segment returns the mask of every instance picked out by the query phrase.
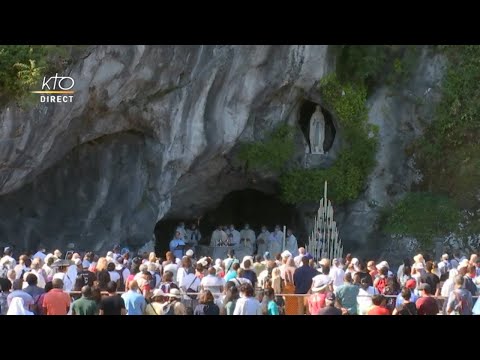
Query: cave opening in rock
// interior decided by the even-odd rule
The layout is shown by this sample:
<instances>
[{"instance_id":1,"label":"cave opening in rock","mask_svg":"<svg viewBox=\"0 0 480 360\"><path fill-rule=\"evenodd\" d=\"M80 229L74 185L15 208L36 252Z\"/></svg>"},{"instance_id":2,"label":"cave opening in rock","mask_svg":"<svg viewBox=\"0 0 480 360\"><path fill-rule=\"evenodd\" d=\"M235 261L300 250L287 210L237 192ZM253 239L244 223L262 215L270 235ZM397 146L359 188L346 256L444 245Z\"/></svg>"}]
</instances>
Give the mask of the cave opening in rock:
<instances>
[{"instance_id":1,"label":"cave opening in rock","mask_svg":"<svg viewBox=\"0 0 480 360\"><path fill-rule=\"evenodd\" d=\"M305 139L310 148L310 119L315 111L317 104L306 99L300 108L299 120L299 125L301 129ZM324 140L323 147L324 153L331 149L335 140L336 130L334 123L332 114L328 110L321 106L321 110L325 120L325 135Z\"/></svg>"},{"instance_id":2,"label":"cave opening in rock","mask_svg":"<svg viewBox=\"0 0 480 360\"><path fill-rule=\"evenodd\" d=\"M294 206L281 202L277 196L253 189L245 189L228 193L223 199L218 206L204 213L198 222L202 237L200 244L205 245L209 245L211 236L218 224L227 225L234 224L236 229L240 231L247 222L258 236L262 225L266 225L270 232L274 230L275 225L285 226L292 228L300 246L301 240L304 235L301 226L302 222L300 216ZM168 249L168 245L174 234L177 225L181 222L185 222L186 227L190 227L191 223L197 223L198 219L188 219L168 218L168 214L165 219L160 220L155 227L156 245L156 252L163 256Z\"/></svg>"}]
</instances>

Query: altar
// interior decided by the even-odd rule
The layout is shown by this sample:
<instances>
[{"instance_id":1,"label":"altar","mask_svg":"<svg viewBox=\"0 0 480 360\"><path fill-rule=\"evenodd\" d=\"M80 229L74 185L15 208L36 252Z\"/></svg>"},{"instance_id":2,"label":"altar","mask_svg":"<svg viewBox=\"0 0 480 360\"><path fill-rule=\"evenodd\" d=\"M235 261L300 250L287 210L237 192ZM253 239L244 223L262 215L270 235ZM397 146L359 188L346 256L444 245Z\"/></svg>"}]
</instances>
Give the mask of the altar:
<instances>
[{"instance_id":1,"label":"altar","mask_svg":"<svg viewBox=\"0 0 480 360\"><path fill-rule=\"evenodd\" d=\"M244 256L251 255L252 254L249 248L244 246L239 245L233 246L214 246L197 245L195 248L195 257L198 259L202 257L206 256L210 257L215 260L219 258L223 260L228 257L227 256L228 251L232 248L235 252L235 257L241 261L242 261Z\"/></svg>"}]
</instances>

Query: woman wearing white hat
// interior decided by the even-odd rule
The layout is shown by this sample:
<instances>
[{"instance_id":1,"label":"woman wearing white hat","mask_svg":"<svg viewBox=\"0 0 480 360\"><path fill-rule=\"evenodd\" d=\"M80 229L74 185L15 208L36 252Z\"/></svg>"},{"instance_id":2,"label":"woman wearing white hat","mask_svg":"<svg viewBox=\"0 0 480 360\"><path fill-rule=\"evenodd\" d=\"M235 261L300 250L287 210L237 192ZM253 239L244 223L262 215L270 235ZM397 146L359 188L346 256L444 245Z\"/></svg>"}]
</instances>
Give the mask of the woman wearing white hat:
<instances>
[{"instance_id":1,"label":"woman wearing white hat","mask_svg":"<svg viewBox=\"0 0 480 360\"><path fill-rule=\"evenodd\" d=\"M155 289L151 298L151 302L146 306L144 313L144 315L163 315L163 308L165 304L168 300L168 296L160 289Z\"/></svg>"},{"instance_id":2,"label":"woman wearing white hat","mask_svg":"<svg viewBox=\"0 0 480 360\"><path fill-rule=\"evenodd\" d=\"M184 305L180 302L181 297L181 293L179 289L173 288L172 288L166 296L169 298L169 301L165 303L162 309L163 313L163 315L187 315L186 309Z\"/></svg>"}]
</instances>

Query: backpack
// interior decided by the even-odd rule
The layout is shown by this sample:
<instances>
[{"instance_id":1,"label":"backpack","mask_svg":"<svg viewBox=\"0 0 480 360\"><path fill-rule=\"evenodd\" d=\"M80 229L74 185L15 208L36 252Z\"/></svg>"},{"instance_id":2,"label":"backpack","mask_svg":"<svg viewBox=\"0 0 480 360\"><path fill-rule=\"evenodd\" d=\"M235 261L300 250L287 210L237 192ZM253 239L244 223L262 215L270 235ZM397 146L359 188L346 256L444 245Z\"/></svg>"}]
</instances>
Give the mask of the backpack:
<instances>
[{"instance_id":1,"label":"backpack","mask_svg":"<svg viewBox=\"0 0 480 360\"><path fill-rule=\"evenodd\" d=\"M463 315L464 313L464 311L468 310L468 305L465 296L462 296L458 290L455 290L454 293L456 301L456 304L452 313L452 315Z\"/></svg>"},{"instance_id":2,"label":"backpack","mask_svg":"<svg viewBox=\"0 0 480 360\"><path fill-rule=\"evenodd\" d=\"M163 308L163 315L175 315L174 310L175 302L169 304Z\"/></svg>"},{"instance_id":3,"label":"backpack","mask_svg":"<svg viewBox=\"0 0 480 360\"><path fill-rule=\"evenodd\" d=\"M477 291L477 287L473 281L469 276L464 276L464 286L467 290L471 292L472 296L475 296Z\"/></svg>"},{"instance_id":4,"label":"backpack","mask_svg":"<svg viewBox=\"0 0 480 360\"><path fill-rule=\"evenodd\" d=\"M162 283L160 287L161 290L166 294L168 294L172 288L177 288L178 290L178 288L173 282L171 283Z\"/></svg>"},{"instance_id":5,"label":"backpack","mask_svg":"<svg viewBox=\"0 0 480 360\"><path fill-rule=\"evenodd\" d=\"M155 272L152 276L152 278L149 282L150 287L153 292L153 288L154 290L157 284L157 277Z\"/></svg>"},{"instance_id":6,"label":"backpack","mask_svg":"<svg viewBox=\"0 0 480 360\"><path fill-rule=\"evenodd\" d=\"M126 291L125 290L125 283L123 275L124 268L120 269L122 270L116 270L116 272L120 275L120 279L117 281L119 282L118 284L117 291L122 292Z\"/></svg>"},{"instance_id":7,"label":"backpack","mask_svg":"<svg viewBox=\"0 0 480 360\"><path fill-rule=\"evenodd\" d=\"M35 315L42 315L42 304L38 302L42 297L43 294L41 294L37 296L31 310Z\"/></svg>"},{"instance_id":8,"label":"backpack","mask_svg":"<svg viewBox=\"0 0 480 360\"><path fill-rule=\"evenodd\" d=\"M22 279L23 281L24 275L26 272L25 268L24 270L23 268L22 271L20 275L19 279Z\"/></svg>"},{"instance_id":9,"label":"backpack","mask_svg":"<svg viewBox=\"0 0 480 360\"><path fill-rule=\"evenodd\" d=\"M9 269L5 264L1 265L0 266L0 278L7 278L7 274Z\"/></svg>"},{"instance_id":10,"label":"backpack","mask_svg":"<svg viewBox=\"0 0 480 360\"><path fill-rule=\"evenodd\" d=\"M197 276L195 276L194 279L189 286L186 291L188 293L195 293L199 290L192 289L191 287L195 282L197 280ZM191 298L193 300L197 299L197 295L191 294L186 295Z\"/></svg>"},{"instance_id":11,"label":"backpack","mask_svg":"<svg viewBox=\"0 0 480 360\"><path fill-rule=\"evenodd\" d=\"M379 278L379 280L376 286L376 288L379 292L380 294L384 294L385 290L385 289L387 286L387 278L385 277L381 277L383 278Z\"/></svg>"}]
</instances>

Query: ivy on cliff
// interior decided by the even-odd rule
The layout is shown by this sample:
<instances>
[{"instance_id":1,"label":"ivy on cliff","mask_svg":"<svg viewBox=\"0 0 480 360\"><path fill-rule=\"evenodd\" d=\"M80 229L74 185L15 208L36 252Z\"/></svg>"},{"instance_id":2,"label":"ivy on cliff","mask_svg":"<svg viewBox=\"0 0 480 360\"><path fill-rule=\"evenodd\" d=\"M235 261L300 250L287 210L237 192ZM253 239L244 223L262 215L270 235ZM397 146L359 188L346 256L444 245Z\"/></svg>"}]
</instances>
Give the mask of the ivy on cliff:
<instances>
[{"instance_id":1,"label":"ivy on cliff","mask_svg":"<svg viewBox=\"0 0 480 360\"><path fill-rule=\"evenodd\" d=\"M339 45L334 47L336 58L336 71L340 80L344 82L347 81L359 84L364 84L369 92L379 85L386 84L393 86L401 85L409 78L418 62L421 47L413 45Z\"/></svg>"},{"instance_id":2,"label":"ivy on cliff","mask_svg":"<svg viewBox=\"0 0 480 360\"><path fill-rule=\"evenodd\" d=\"M286 124L282 124L269 134L264 141L253 142L242 144L237 157L246 164L247 169L256 171L261 170L280 171L293 156L295 149L293 137L294 129Z\"/></svg>"},{"instance_id":3,"label":"ivy on cliff","mask_svg":"<svg viewBox=\"0 0 480 360\"><path fill-rule=\"evenodd\" d=\"M323 182L328 181L331 185L330 197L336 202L340 203L357 198L363 187L366 179L375 164L374 158L376 150L378 129L368 124L368 113L366 105L367 91L363 84L357 85L350 83L342 83L334 73L321 80L320 91L326 106L333 110L340 124L346 143L333 166L326 169L294 169L284 173L280 178L283 199L289 203L297 203L305 201L317 201L323 196Z\"/></svg>"},{"instance_id":4,"label":"ivy on cliff","mask_svg":"<svg viewBox=\"0 0 480 360\"><path fill-rule=\"evenodd\" d=\"M441 49L447 57L448 63L442 85L442 98L437 108L434 120L413 149L417 159L417 164L421 169L424 176L423 188L433 192L449 194L461 208L477 208L480 204L478 197L480 178L480 148L478 139L480 138L480 104L478 100L480 96L480 46L476 45L457 46L446 46Z\"/></svg>"},{"instance_id":5,"label":"ivy on cliff","mask_svg":"<svg viewBox=\"0 0 480 360\"><path fill-rule=\"evenodd\" d=\"M409 193L390 210L386 214L385 224L383 227L385 232L394 235L408 236L416 238L424 248L428 248L433 244L433 240L438 237L445 236L459 228L457 227L461 218L461 214L454 201L443 195L424 192L417 192L415 193Z\"/></svg>"},{"instance_id":6,"label":"ivy on cliff","mask_svg":"<svg viewBox=\"0 0 480 360\"><path fill-rule=\"evenodd\" d=\"M368 123L367 97L374 87L383 84L397 86L404 83L412 73L419 58L420 48L416 46L380 45L342 45L334 47L336 59L336 72L323 79L320 84L320 90L324 104L336 117L340 125L345 144L333 166L327 169L317 169L289 168L285 166L288 161L288 154L293 154L290 147L293 142L286 145L287 151L280 146L267 152L266 145L248 144L244 151L250 155L245 156L254 167L261 166L276 170L283 169L280 178L283 200L289 203L298 203L306 201L318 201L323 195L323 184L326 179L331 185L330 196L337 203L356 199L364 187L366 179L375 165L375 156L378 140L378 129Z\"/></svg>"}]
</instances>

